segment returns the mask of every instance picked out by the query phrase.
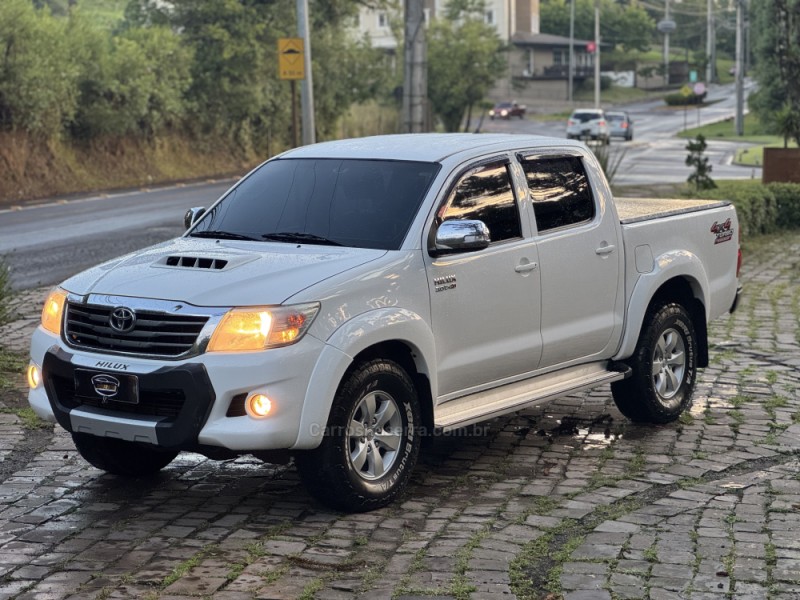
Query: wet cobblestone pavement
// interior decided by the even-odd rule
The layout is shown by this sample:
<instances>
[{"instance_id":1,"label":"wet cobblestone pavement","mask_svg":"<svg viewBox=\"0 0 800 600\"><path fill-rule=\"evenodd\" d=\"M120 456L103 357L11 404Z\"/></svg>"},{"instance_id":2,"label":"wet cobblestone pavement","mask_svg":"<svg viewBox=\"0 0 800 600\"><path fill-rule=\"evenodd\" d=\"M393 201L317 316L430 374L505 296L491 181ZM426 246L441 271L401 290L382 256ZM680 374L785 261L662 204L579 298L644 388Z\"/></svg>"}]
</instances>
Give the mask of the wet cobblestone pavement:
<instances>
[{"instance_id":1,"label":"wet cobblestone pavement","mask_svg":"<svg viewBox=\"0 0 800 600\"><path fill-rule=\"evenodd\" d=\"M606 387L569 397L439 440L425 455L404 498L391 507L367 514L345 515L322 508L302 490L292 466L265 465L252 458L213 462L195 454L183 454L155 479L126 480L103 474L82 461L63 430L23 430L21 416L7 411L0 415L0 598L49 599L77 598L150 599L214 598L222 600L300 598L501 598L698 600L800 598L800 393L800 233L760 241L745 263L746 294L737 313L713 323L711 365L701 373L692 409L677 422L666 426L636 426L619 414ZM20 301L30 318L0 329L0 340L9 347L24 348L44 293L35 290Z\"/></svg>"}]
</instances>

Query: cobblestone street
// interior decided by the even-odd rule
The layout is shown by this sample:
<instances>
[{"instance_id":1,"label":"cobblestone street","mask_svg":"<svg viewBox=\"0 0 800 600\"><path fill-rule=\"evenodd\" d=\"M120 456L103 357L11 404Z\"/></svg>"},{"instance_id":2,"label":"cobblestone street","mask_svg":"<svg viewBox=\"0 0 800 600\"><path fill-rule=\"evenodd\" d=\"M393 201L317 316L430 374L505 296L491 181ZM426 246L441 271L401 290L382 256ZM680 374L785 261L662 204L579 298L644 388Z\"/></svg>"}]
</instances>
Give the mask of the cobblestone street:
<instances>
[{"instance_id":1,"label":"cobblestone street","mask_svg":"<svg viewBox=\"0 0 800 600\"><path fill-rule=\"evenodd\" d=\"M126 480L101 473L82 460L63 429L30 430L15 411L0 412L0 598L60 600L66 598L179 600L185 598L243 599L468 598L711 600L800 599L800 331L800 232L760 240L745 253L745 294L737 313L711 324L711 365L700 374L693 406L678 422L663 426L634 425L617 411L607 387L562 399L439 439L426 451L404 498L393 506L367 514L348 515L332 512L313 501L300 486L293 466L266 465L253 458L214 462L196 454L183 454L155 479ZM37 289L19 297L21 319L0 330L0 339L8 348L24 351L45 292Z\"/></svg>"}]
</instances>

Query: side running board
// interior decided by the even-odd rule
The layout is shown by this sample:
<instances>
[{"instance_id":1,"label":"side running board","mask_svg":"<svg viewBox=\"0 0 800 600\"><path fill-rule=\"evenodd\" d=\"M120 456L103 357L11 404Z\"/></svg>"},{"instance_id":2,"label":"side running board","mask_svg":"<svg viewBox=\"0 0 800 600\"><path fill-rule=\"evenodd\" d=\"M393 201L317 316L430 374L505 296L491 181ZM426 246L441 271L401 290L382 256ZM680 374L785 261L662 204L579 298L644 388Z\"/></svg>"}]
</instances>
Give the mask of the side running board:
<instances>
[{"instance_id":1,"label":"side running board","mask_svg":"<svg viewBox=\"0 0 800 600\"><path fill-rule=\"evenodd\" d=\"M622 363L613 363L603 362L567 368L563 370L508 384L452 400L437 406L434 414L435 427L445 431L469 425L563 396L629 377L631 373L630 368Z\"/></svg>"}]
</instances>

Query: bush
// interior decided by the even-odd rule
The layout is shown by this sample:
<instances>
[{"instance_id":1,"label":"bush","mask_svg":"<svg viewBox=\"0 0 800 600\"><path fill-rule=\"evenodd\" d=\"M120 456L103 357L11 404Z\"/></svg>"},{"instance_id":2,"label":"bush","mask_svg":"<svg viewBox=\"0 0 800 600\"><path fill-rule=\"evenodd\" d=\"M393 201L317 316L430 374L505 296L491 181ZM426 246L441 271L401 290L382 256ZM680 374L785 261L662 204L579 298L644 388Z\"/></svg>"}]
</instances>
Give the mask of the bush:
<instances>
[{"instance_id":1,"label":"bush","mask_svg":"<svg viewBox=\"0 0 800 600\"><path fill-rule=\"evenodd\" d=\"M12 295L12 291L10 285L10 273L7 265L0 255L0 326L10 321L12 316L12 312L10 302Z\"/></svg>"},{"instance_id":2,"label":"bush","mask_svg":"<svg viewBox=\"0 0 800 600\"><path fill-rule=\"evenodd\" d=\"M613 80L608 76L601 76L600 87L601 91L605 91L610 89L613 85ZM581 90L588 90L590 91L594 89L594 78L591 77L586 79L580 87Z\"/></svg>"},{"instance_id":3,"label":"bush","mask_svg":"<svg viewBox=\"0 0 800 600\"><path fill-rule=\"evenodd\" d=\"M718 188L702 191L702 198L728 200L732 202L736 208L743 236L754 236L774 232L779 228L778 211L778 206L775 195L768 187L758 182L747 183L741 182L726 182Z\"/></svg>"},{"instance_id":4,"label":"bush","mask_svg":"<svg viewBox=\"0 0 800 600\"><path fill-rule=\"evenodd\" d=\"M699 95L693 93L687 96L680 93L673 93L665 96L664 100L668 106L678 106L702 104L706 96L706 93Z\"/></svg>"},{"instance_id":5,"label":"bush","mask_svg":"<svg viewBox=\"0 0 800 600\"><path fill-rule=\"evenodd\" d=\"M780 228L793 228L800 227L800 184L792 183L771 183L766 186L774 196L776 200L777 208L777 226Z\"/></svg>"}]
</instances>

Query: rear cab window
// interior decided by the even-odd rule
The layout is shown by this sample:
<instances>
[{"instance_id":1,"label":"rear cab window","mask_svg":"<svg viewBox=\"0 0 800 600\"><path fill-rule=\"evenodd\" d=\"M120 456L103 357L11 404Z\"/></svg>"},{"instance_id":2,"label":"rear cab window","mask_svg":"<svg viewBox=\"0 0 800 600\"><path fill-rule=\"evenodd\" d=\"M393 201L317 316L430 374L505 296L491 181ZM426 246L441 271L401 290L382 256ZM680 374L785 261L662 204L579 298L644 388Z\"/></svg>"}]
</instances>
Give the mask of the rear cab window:
<instances>
[{"instance_id":1,"label":"rear cab window","mask_svg":"<svg viewBox=\"0 0 800 600\"><path fill-rule=\"evenodd\" d=\"M519 157L529 191L538 232L542 234L591 222L596 214L595 202L588 177L581 158L577 156L539 156L535 157Z\"/></svg>"}]
</instances>

